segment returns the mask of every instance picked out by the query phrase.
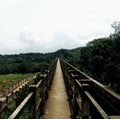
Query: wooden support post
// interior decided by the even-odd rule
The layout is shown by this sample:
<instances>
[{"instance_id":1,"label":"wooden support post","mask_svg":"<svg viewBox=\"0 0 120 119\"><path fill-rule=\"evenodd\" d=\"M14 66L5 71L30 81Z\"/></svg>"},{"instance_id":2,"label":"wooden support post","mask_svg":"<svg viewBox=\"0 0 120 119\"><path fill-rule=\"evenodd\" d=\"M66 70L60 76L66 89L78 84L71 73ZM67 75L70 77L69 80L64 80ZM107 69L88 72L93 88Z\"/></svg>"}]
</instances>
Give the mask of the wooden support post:
<instances>
[{"instance_id":1,"label":"wooden support post","mask_svg":"<svg viewBox=\"0 0 120 119\"><path fill-rule=\"evenodd\" d=\"M44 114L44 106L46 97L45 90L45 78L42 74L40 77L41 81L42 79L42 84L40 90L39 88L40 92L40 98L42 99L41 102L39 116L40 116ZM48 95L47 93L47 97L48 99Z\"/></svg>"},{"instance_id":2,"label":"wooden support post","mask_svg":"<svg viewBox=\"0 0 120 119\"><path fill-rule=\"evenodd\" d=\"M89 109L90 107L89 102L85 95L83 93L82 98L82 119L89 119Z\"/></svg>"},{"instance_id":3,"label":"wooden support post","mask_svg":"<svg viewBox=\"0 0 120 119\"><path fill-rule=\"evenodd\" d=\"M49 74L50 70L46 70L47 78L46 80L48 92L50 89L50 82L51 84L50 80L51 76L50 78L50 72Z\"/></svg>"},{"instance_id":4,"label":"wooden support post","mask_svg":"<svg viewBox=\"0 0 120 119\"><path fill-rule=\"evenodd\" d=\"M36 85L30 85L30 91L34 93L33 94L31 101L30 99L30 107L29 112L30 110L29 115L29 119L37 119L37 114L36 105L37 107L36 100Z\"/></svg>"},{"instance_id":5,"label":"wooden support post","mask_svg":"<svg viewBox=\"0 0 120 119\"><path fill-rule=\"evenodd\" d=\"M78 108L76 100L77 98L76 92L74 92L73 101L73 109L74 107L73 112L73 117L75 117L75 119L78 113Z\"/></svg>"}]
</instances>

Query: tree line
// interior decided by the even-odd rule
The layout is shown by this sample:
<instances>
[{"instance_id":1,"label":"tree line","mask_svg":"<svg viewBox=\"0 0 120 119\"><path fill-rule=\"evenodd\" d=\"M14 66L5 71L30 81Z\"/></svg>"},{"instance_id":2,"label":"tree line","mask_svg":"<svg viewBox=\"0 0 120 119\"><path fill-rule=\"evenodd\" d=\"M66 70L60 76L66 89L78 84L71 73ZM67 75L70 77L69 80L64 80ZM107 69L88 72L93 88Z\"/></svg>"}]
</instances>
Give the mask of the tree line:
<instances>
[{"instance_id":1,"label":"tree line","mask_svg":"<svg viewBox=\"0 0 120 119\"><path fill-rule=\"evenodd\" d=\"M82 48L80 54L80 66L81 70L85 71L87 73L93 77L97 80L113 88L117 91L120 91L120 22L114 22L112 25L112 26L114 29L114 33L110 35L110 36L106 38L102 38L96 39L91 42L88 43L86 47Z\"/></svg>"},{"instance_id":2,"label":"tree line","mask_svg":"<svg viewBox=\"0 0 120 119\"><path fill-rule=\"evenodd\" d=\"M0 74L18 73L31 73L40 72L44 72L45 68L46 70L54 60L54 55L51 54L53 53L48 53L44 54L40 53L26 53L28 54L23 54L7 55L1 55L0 58Z\"/></svg>"},{"instance_id":3,"label":"tree line","mask_svg":"<svg viewBox=\"0 0 120 119\"><path fill-rule=\"evenodd\" d=\"M22 54L6 55L0 55L0 74L4 74L17 73L32 73L39 72L44 73L45 70L49 68L52 63L54 62L57 57L59 57L65 59L71 63L75 65L76 63L77 65L78 61L76 57L76 56L78 57L79 56L75 54L78 54L79 50L79 48L76 49L72 50L62 49L52 53L28 53Z\"/></svg>"}]
</instances>

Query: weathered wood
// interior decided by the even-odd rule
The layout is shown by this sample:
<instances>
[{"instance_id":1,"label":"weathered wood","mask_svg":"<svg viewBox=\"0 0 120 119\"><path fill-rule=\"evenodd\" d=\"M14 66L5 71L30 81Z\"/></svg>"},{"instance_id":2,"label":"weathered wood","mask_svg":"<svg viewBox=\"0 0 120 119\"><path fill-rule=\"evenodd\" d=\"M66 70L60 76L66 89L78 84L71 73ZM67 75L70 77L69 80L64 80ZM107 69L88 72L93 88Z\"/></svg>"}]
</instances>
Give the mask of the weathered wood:
<instances>
[{"instance_id":1,"label":"weathered wood","mask_svg":"<svg viewBox=\"0 0 120 119\"><path fill-rule=\"evenodd\" d=\"M30 113L29 118L32 119L37 119L37 114L36 116L37 109L36 111L37 107L36 109L37 105L36 98L37 89L36 91L36 85L30 85L30 91L33 92L33 96L30 101L30 104L32 104L30 108L30 112L28 113Z\"/></svg>"},{"instance_id":2,"label":"weathered wood","mask_svg":"<svg viewBox=\"0 0 120 119\"><path fill-rule=\"evenodd\" d=\"M23 101L12 114L9 118L10 119L17 119L19 115L20 115L23 110L23 109L29 101L33 95L33 92L31 92Z\"/></svg>"},{"instance_id":3,"label":"weathered wood","mask_svg":"<svg viewBox=\"0 0 120 119\"><path fill-rule=\"evenodd\" d=\"M29 116L28 114L29 119L36 119L40 118L38 116L43 114L44 108L45 99L46 99L48 91L52 81L54 74L57 61L56 63L56 60L50 69L49 69L48 73L47 73L44 75L39 77L39 78L38 82L35 83L38 83L34 85L30 85L30 93L19 106L11 115L9 118L10 119L14 119L19 117L22 113L22 110L23 112L25 105L26 107L28 102L30 103L29 110ZM29 79L28 82L32 80L30 79ZM36 78L35 76L34 78Z\"/></svg>"},{"instance_id":4,"label":"weathered wood","mask_svg":"<svg viewBox=\"0 0 120 119\"><path fill-rule=\"evenodd\" d=\"M101 107L90 94L88 91L85 91L85 94L89 100L89 101L93 102L92 103L100 114L103 118L104 119L109 119L109 117Z\"/></svg>"},{"instance_id":5,"label":"weathered wood","mask_svg":"<svg viewBox=\"0 0 120 119\"><path fill-rule=\"evenodd\" d=\"M120 119L120 115L118 116L110 116L110 119Z\"/></svg>"},{"instance_id":6,"label":"weathered wood","mask_svg":"<svg viewBox=\"0 0 120 119\"><path fill-rule=\"evenodd\" d=\"M115 116L120 115L120 95L119 95L108 88L102 84L92 78L83 72L74 67L70 64L64 61L65 60L60 60L63 73L63 75L65 79L66 88L68 95L70 99L70 102L71 106L69 107L74 107L72 110L72 113L75 109L76 111L74 118L82 118L78 115L80 115L80 109L77 107L81 107L78 102L78 100L77 101L77 106L76 103L75 98L79 100L79 96L82 97L84 96L82 95L86 95L85 93L87 90L89 93L97 103L104 111L107 115L113 115ZM94 119L99 118L95 115L96 111L98 113L98 109L93 106L95 104L92 104L93 102L90 101L90 98L89 100L91 103L90 108L89 109L91 113L90 114L90 118ZM83 99L81 98L81 102L83 102L83 100L86 100L87 97L87 95L86 98L84 99ZM71 101L72 99L74 103L71 103ZM71 96L71 93L73 93L73 96ZM97 115L101 115L101 113L100 113ZM76 91L73 90L76 89ZM100 117L103 118L105 117ZM74 106L75 104L75 107Z\"/></svg>"}]
</instances>

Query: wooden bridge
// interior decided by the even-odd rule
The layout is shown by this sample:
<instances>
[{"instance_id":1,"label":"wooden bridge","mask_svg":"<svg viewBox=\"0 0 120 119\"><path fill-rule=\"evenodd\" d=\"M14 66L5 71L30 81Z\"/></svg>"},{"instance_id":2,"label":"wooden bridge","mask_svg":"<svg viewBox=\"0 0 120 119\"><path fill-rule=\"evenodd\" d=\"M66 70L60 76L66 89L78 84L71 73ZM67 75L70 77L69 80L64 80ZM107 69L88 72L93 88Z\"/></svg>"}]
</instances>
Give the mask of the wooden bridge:
<instances>
[{"instance_id":1,"label":"wooden bridge","mask_svg":"<svg viewBox=\"0 0 120 119\"><path fill-rule=\"evenodd\" d=\"M117 94L98 82L93 79L84 73L74 67L66 62L58 59L54 63L51 67L47 70L45 75L40 76L36 84L34 85L30 85L30 92L28 95L19 106L11 115L8 119L17 119L21 116L25 109L27 107L29 111L28 114L28 119L120 119L120 95Z\"/></svg>"}]
</instances>

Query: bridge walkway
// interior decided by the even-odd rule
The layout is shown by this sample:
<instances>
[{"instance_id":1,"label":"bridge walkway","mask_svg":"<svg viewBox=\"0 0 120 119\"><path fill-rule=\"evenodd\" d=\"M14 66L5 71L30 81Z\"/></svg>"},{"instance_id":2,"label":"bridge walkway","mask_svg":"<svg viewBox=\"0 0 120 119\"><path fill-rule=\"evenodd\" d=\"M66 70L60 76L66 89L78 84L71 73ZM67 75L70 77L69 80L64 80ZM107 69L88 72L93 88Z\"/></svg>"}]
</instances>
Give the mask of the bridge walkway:
<instances>
[{"instance_id":1,"label":"bridge walkway","mask_svg":"<svg viewBox=\"0 0 120 119\"><path fill-rule=\"evenodd\" d=\"M70 113L69 104L67 100L67 94L65 90L64 80L63 79L63 75L61 69L60 63L59 60L58 60L56 69L53 81L51 86L51 90L49 92L49 96L47 102L46 100L45 110L45 114L39 118L42 119L70 119L70 115L71 115Z\"/></svg>"}]
</instances>

